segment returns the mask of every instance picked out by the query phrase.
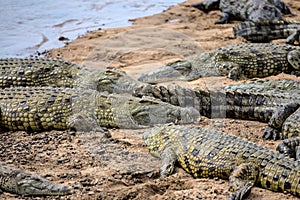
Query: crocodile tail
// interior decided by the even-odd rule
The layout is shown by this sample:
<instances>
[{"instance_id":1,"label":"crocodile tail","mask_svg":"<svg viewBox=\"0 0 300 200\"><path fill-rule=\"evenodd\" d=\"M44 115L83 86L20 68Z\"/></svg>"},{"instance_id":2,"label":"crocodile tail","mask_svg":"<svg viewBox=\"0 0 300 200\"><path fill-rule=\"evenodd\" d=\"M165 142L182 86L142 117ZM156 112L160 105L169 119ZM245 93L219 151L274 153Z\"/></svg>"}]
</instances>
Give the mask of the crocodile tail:
<instances>
[{"instance_id":1,"label":"crocodile tail","mask_svg":"<svg viewBox=\"0 0 300 200\"><path fill-rule=\"evenodd\" d=\"M265 163L267 163L265 167L260 171L258 180L258 184L262 187L273 191L284 192L284 191L292 194L296 196L300 196L300 184L299 186L300 178L300 169L297 161L294 160L289 158L282 158L285 156L282 154L276 158L278 159L274 158L268 162L263 162L262 161L261 166Z\"/></svg>"}]
</instances>

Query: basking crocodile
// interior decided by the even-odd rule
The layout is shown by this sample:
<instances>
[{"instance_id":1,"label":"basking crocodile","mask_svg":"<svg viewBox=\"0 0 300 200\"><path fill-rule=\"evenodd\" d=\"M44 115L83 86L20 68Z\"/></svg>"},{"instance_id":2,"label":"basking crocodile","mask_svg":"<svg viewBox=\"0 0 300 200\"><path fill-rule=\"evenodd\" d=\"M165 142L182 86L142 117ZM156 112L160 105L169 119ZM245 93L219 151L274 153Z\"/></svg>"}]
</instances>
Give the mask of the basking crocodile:
<instances>
[{"instance_id":1,"label":"basking crocodile","mask_svg":"<svg viewBox=\"0 0 300 200\"><path fill-rule=\"evenodd\" d=\"M190 107L194 108L203 116L211 118L231 118L249 120L254 120L269 123L263 135L264 138L271 138L275 140L280 138L282 139L299 136L300 131L300 127L299 123L300 111L299 107L300 103L300 82L289 80L259 80L247 84L228 86L220 90L193 89L180 87L181 86L157 86L147 85L146 87L138 88L134 91L134 95L139 97L144 96L151 96L174 105L182 107Z\"/></svg>"},{"instance_id":2,"label":"basking crocodile","mask_svg":"<svg viewBox=\"0 0 300 200\"><path fill-rule=\"evenodd\" d=\"M244 139L215 130L199 128L192 128L181 126L176 126L168 124L160 127L156 127L149 131L144 133L143 138L148 147L151 154L161 159L160 172L161 176L168 176L173 173L175 167L175 163L179 163L182 168L196 178L205 177L218 177L224 179L229 179L231 192L230 199L236 200L245 198L253 186L256 186L279 192L287 192L300 197L300 166L298 162L291 158L286 157L285 155L248 141Z\"/></svg>"},{"instance_id":3,"label":"basking crocodile","mask_svg":"<svg viewBox=\"0 0 300 200\"><path fill-rule=\"evenodd\" d=\"M293 15L289 8L286 4L279 0L238 0L240 1L234 0L206 0L200 3L194 4L192 6L201 10L205 12L208 12L212 10L221 10L221 17L219 21L214 23L219 24L229 23L229 21L233 19L258 22L261 21L274 21L282 19L283 15L288 14Z\"/></svg>"},{"instance_id":4,"label":"basking crocodile","mask_svg":"<svg viewBox=\"0 0 300 200\"><path fill-rule=\"evenodd\" d=\"M131 78L121 71L116 69L95 69L77 65L73 63L64 60L47 58L6 58L4 59L0 59L0 88L23 86L33 87L50 86L60 87L83 88L94 89L100 91L107 91L110 93L120 93L131 92L132 88L143 85L141 83Z\"/></svg>"},{"instance_id":5,"label":"basking crocodile","mask_svg":"<svg viewBox=\"0 0 300 200\"><path fill-rule=\"evenodd\" d=\"M251 78L258 77L265 77L282 73L293 73L297 74L300 69L299 63L300 55L300 47L286 44L253 43L248 44L243 43L239 44L222 47L210 52L206 52L196 56L178 61L167 65L147 74L143 74L137 79L140 81L150 83L155 83L176 80L186 80L184 81L194 80L200 77L215 76L227 76L230 78L235 80L241 77Z\"/></svg>"},{"instance_id":6,"label":"basking crocodile","mask_svg":"<svg viewBox=\"0 0 300 200\"><path fill-rule=\"evenodd\" d=\"M286 43L289 44L299 44L300 42L300 22L296 21L268 21L256 22L246 21L235 25L233 28L233 32L235 37L242 37L249 41L254 42L270 42L271 40L280 39L286 39Z\"/></svg>"},{"instance_id":7,"label":"basking crocodile","mask_svg":"<svg viewBox=\"0 0 300 200\"><path fill-rule=\"evenodd\" d=\"M0 191L4 191L26 196L35 196L62 195L66 195L72 193L68 187L56 184L36 174L32 174L11 166L4 163L0 162Z\"/></svg>"},{"instance_id":8,"label":"basking crocodile","mask_svg":"<svg viewBox=\"0 0 300 200\"><path fill-rule=\"evenodd\" d=\"M36 88L15 87L13 88L6 88L1 91L0 96L0 106L1 112L0 127L12 130L39 131L56 129L57 130L62 130L70 128L80 131L102 131L101 126L106 127L129 128L141 128L159 123L175 122L180 123L190 123L197 119L198 114L194 109L177 107L153 98L139 98L114 94L100 93L94 90L65 88L42 87Z\"/></svg>"}]
</instances>

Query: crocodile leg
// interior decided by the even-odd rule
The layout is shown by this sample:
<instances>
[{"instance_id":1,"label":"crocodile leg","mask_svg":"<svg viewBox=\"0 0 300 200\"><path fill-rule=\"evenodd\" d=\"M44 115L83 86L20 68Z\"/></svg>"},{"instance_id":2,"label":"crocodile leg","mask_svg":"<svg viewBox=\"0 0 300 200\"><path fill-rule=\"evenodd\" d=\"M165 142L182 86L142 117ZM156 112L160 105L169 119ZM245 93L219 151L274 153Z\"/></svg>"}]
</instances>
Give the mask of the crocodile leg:
<instances>
[{"instance_id":1,"label":"crocodile leg","mask_svg":"<svg viewBox=\"0 0 300 200\"><path fill-rule=\"evenodd\" d=\"M71 129L74 129L79 132L97 132L104 133L106 137L111 137L110 133L109 132L106 128L100 126L98 122L97 121L96 116L89 116L88 113L80 112L82 113L76 113L69 117L68 121L66 122L67 126Z\"/></svg>"},{"instance_id":2,"label":"crocodile leg","mask_svg":"<svg viewBox=\"0 0 300 200\"><path fill-rule=\"evenodd\" d=\"M281 132L283 125L289 116L291 116L300 106L299 102L293 102L278 108L277 112L274 113L269 121L268 126L265 130L262 137L265 139L270 139L272 138L273 140L282 139L286 138L286 135Z\"/></svg>"},{"instance_id":3,"label":"crocodile leg","mask_svg":"<svg viewBox=\"0 0 300 200\"><path fill-rule=\"evenodd\" d=\"M300 41L300 31L298 28L297 30L293 32L293 33L286 38L286 43L288 44L295 45L293 44L298 43L299 45Z\"/></svg>"},{"instance_id":4,"label":"crocodile leg","mask_svg":"<svg viewBox=\"0 0 300 200\"><path fill-rule=\"evenodd\" d=\"M277 151L281 152L282 153L287 156L294 158L299 161L300 161L300 138L289 138L280 142L278 146L277 147Z\"/></svg>"},{"instance_id":5,"label":"crocodile leg","mask_svg":"<svg viewBox=\"0 0 300 200\"><path fill-rule=\"evenodd\" d=\"M175 163L178 158L177 157L174 151L170 148L166 148L162 153L161 156L162 160L161 164L160 171L161 176L168 176L172 174L174 170L175 166Z\"/></svg>"},{"instance_id":6,"label":"crocodile leg","mask_svg":"<svg viewBox=\"0 0 300 200\"><path fill-rule=\"evenodd\" d=\"M0 188L4 191L15 193L21 195L29 196L33 196L62 195L66 195L72 193L68 187L62 185L58 185L36 174L32 174L16 168L9 166L4 163L0 163Z\"/></svg>"},{"instance_id":7,"label":"crocodile leg","mask_svg":"<svg viewBox=\"0 0 300 200\"><path fill-rule=\"evenodd\" d=\"M278 7L283 14L287 14L293 16L298 16L296 14L292 13L290 9L287 4L283 3L285 2L277 1L279 3Z\"/></svg>"},{"instance_id":8,"label":"crocodile leg","mask_svg":"<svg viewBox=\"0 0 300 200\"><path fill-rule=\"evenodd\" d=\"M258 177L258 173L259 171L257 166L253 165L253 163L243 163L235 168L233 172L231 174L229 178L230 186L229 191L233 192L233 193L230 197L231 200L235 200L242 199L248 195L250 193L251 189L254 185Z\"/></svg>"},{"instance_id":9,"label":"crocodile leg","mask_svg":"<svg viewBox=\"0 0 300 200\"><path fill-rule=\"evenodd\" d=\"M90 117L83 115L85 114L78 113L76 114L74 114L69 118L67 123L70 128L73 128L77 130L78 131L86 131L84 132L92 131L94 129L95 125L98 126L100 125L98 124L97 124L96 120Z\"/></svg>"},{"instance_id":10,"label":"crocodile leg","mask_svg":"<svg viewBox=\"0 0 300 200\"><path fill-rule=\"evenodd\" d=\"M300 137L300 123L299 125L300 119L300 108L299 108L294 112L287 118L282 126L281 131L282 129L282 136L284 139L291 138Z\"/></svg>"},{"instance_id":11,"label":"crocodile leg","mask_svg":"<svg viewBox=\"0 0 300 200\"><path fill-rule=\"evenodd\" d=\"M230 15L228 13L224 12L223 11L220 15L220 19L214 23L217 24L225 24L229 23L230 19L229 21L230 17Z\"/></svg>"},{"instance_id":12,"label":"crocodile leg","mask_svg":"<svg viewBox=\"0 0 300 200\"><path fill-rule=\"evenodd\" d=\"M217 63L216 64L216 68L217 68L220 75L225 75L229 78L233 80L239 80L242 72L241 68L236 64L232 62L219 62Z\"/></svg>"},{"instance_id":13,"label":"crocodile leg","mask_svg":"<svg viewBox=\"0 0 300 200\"><path fill-rule=\"evenodd\" d=\"M287 55L287 59L288 61L296 71L299 71L300 67L300 51L296 50L291 50L293 51L289 51Z\"/></svg>"}]
</instances>

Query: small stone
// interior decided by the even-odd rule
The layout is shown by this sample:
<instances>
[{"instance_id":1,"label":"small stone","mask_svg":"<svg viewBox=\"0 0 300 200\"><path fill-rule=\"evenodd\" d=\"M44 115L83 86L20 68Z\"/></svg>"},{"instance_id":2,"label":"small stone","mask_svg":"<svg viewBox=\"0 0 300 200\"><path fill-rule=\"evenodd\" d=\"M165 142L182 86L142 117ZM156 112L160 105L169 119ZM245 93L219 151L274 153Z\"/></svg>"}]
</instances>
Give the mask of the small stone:
<instances>
[{"instance_id":1,"label":"small stone","mask_svg":"<svg viewBox=\"0 0 300 200\"><path fill-rule=\"evenodd\" d=\"M73 189L75 189L76 190L81 188L79 187L81 186L74 184L72 185Z\"/></svg>"},{"instance_id":2,"label":"small stone","mask_svg":"<svg viewBox=\"0 0 300 200\"><path fill-rule=\"evenodd\" d=\"M61 36L57 39L60 41L68 41L69 39L69 38L62 36Z\"/></svg>"},{"instance_id":3,"label":"small stone","mask_svg":"<svg viewBox=\"0 0 300 200\"><path fill-rule=\"evenodd\" d=\"M117 179L122 179L122 175L119 174L115 174L113 177Z\"/></svg>"}]
</instances>

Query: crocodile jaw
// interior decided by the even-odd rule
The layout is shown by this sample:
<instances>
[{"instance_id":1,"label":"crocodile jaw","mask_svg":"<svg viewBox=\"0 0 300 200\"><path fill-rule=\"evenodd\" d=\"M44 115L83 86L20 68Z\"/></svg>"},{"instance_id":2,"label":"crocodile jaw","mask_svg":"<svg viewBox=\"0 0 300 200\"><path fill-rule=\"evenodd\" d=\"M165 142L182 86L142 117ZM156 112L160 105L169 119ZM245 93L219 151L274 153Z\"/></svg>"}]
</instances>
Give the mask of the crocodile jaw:
<instances>
[{"instance_id":1,"label":"crocodile jaw","mask_svg":"<svg viewBox=\"0 0 300 200\"><path fill-rule=\"evenodd\" d=\"M62 185L58 185L36 174L30 174L23 171L17 171L15 177L9 177L12 178L11 183L11 184L7 183L7 188L4 187L5 190L13 192L21 195L30 196L36 196L57 195L66 195L71 193L70 189L67 187Z\"/></svg>"}]
</instances>

